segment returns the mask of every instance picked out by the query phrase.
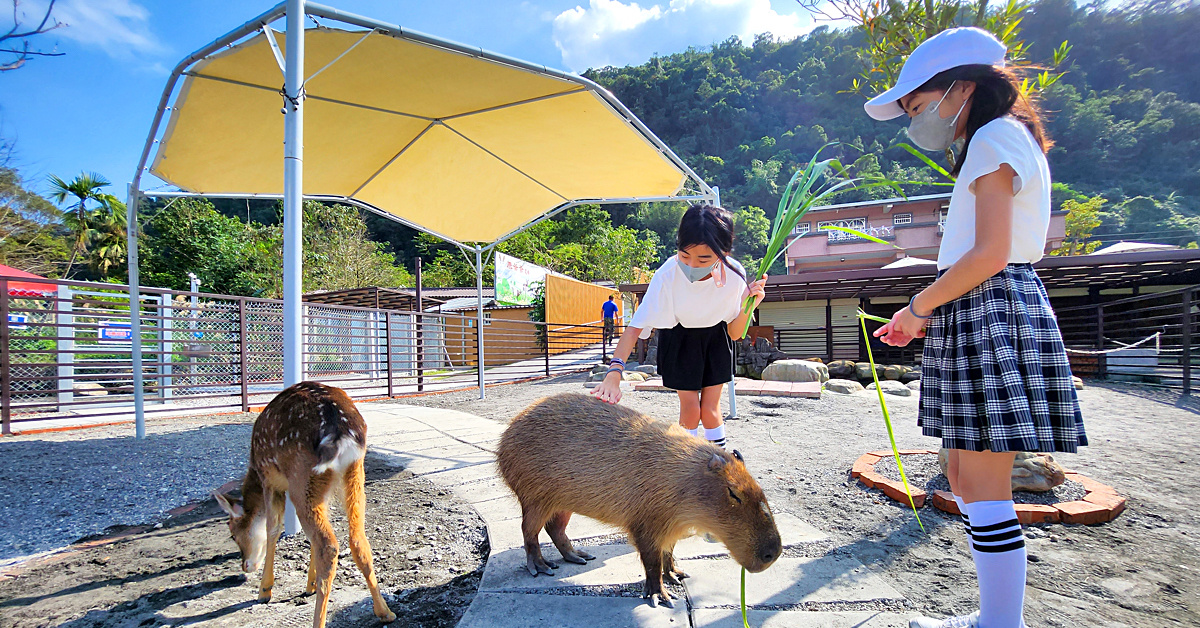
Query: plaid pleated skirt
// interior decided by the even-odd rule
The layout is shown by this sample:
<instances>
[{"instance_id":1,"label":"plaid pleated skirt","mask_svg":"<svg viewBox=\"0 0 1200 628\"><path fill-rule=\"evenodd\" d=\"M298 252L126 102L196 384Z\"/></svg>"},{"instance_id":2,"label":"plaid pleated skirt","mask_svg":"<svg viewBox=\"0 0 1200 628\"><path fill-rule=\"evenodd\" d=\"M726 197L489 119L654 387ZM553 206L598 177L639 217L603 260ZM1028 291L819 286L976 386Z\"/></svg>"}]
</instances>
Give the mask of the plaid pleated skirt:
<instances>
[{"instance_id":1,"label":"plaid pleated skirt","mask_svg":"<svg viewBox=\"0 0 1200 628\"><path fill-rule=\"evenodd\" d=\"M942 447L975 451L1073 452L1088 444L1063 340L1045 288L1030 264L1012 264L965 295L938 308L928 322L924 346L918 423L926 436L942 438Z\"/></svg>"}]
</instances>

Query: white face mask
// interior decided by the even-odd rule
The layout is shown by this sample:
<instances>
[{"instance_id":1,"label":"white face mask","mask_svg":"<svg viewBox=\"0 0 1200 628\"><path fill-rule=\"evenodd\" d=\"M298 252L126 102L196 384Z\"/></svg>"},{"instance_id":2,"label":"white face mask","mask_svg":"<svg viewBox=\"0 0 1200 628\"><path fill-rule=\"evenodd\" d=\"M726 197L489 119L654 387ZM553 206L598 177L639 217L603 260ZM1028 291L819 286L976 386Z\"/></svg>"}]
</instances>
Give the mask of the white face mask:
<instances>
[{"instance_id":1,"label":"white face mask","mask_svg":"<svg viewBox=\"0 0 1200 628\"><path fill-rule=\"evenodd\" d=\"M919 114L913 118L907 130L907 134L915 145L924 150L936 152L944 151L953 144L957 128L957 122L966 104L966 98L956 115L949 119L941 118L938 112L941 104L948 95L954 84L952 85L937 103L929 105Z\"/></svg>"}]
</instances>

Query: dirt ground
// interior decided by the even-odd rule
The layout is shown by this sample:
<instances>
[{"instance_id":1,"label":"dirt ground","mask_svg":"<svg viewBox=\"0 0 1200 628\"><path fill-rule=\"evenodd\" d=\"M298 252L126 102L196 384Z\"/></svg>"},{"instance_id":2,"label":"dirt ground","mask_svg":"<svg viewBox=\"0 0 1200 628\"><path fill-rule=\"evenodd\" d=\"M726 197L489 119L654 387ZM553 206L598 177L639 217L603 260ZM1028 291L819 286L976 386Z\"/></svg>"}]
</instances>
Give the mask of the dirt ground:
<instances>
[{"instance_id":1,"label":"dirt ground","mask_svg":"<svg viewBox=\"0 0 1200 628\"><path fill-rule=\"evenodd\" d=\"M1129 499L1127 510L1114 522L1096 526L1046 525L1026 528L1030 563L1026 619L1029 626L1123 626L1127 627L1200 626L1200 488L1194 480L1193 453L1199 451L1200 404L1174 394L1131 386L1091 384L1080 395L1091 446L1058 458L1064 465L1113 486ZM942 614L969 612L978 606L972 562L959 521L928 507L920 511L927 531L922 533L909 510L850 479L849 467L861 453L887 447L887 433L874 394L826 395L818 400L740 397L737 418L728 424L730 447L741 450L776 510L795 513L832 536L832 551L849 552L900 590L919 610ZM276 601L266 606L254 603L258 576L244 577L237 569L236 550L211 499L198 510L165 521L162 527L105 546L59 555L0 583L0 626L294 626L311 622L312 598L298 597L304 585L306 542L293 539L282 545ZM406 626L452 626L473 597L487 552L482 522L467 506L373 453L369 454L367 533L375 549L377 572L390 605ZM488 389L486 402L470 391L402 400L398 402L452 408L504 422L542 395L582 391L582 375ZM330 626L373 625L366 587L347 555L341 560L330 615ZM900 447L933 447L937 441L921 436L915 425L916 398L888 397ZM624 403L664 420L675 421L679 407L673 393L627 393Z\"/></svg>"},{"instance_id":2,"label":"dirt ground","mask_svg":"<svg viewBox=\"0 0 1200 628\"><path fill-rule=\"evenodd\" d=\"M313 597L304 595L309 545L301 534L283 539L277 551L275 598L268 606L255 603L260 574L241 574L237 549L229 534L224 515L211 498L192 511L161 523L161 527L109 544L55 556L0 582L0 627L304 626L312 624ZM374 564L382 592L403 626L454 627L476 593L488 550L483 522L468 505L373 453L368 453L366 531L373 548ZM366 584L349 555L344 518L336 507L332 518L341 550L328 616L330 628L376 625Z\"/></svg>"}]
</instances>

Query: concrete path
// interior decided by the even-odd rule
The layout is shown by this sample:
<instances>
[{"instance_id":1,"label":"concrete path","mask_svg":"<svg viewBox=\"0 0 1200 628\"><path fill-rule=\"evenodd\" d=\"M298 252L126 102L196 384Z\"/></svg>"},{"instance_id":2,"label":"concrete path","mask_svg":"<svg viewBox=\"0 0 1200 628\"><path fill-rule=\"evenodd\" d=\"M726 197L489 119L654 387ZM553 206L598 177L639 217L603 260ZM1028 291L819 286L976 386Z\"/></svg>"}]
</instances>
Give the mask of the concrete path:
<instances>
[{"instance_id":1,"label":"concrete path","mask_svg":"<svg viewBox=\"0 0 1200 628\"><path fill-rule=\"evenodd\" d=\"M691 576L684 581L685 599L677 600L674 609L650 607L640 596L645 575L635 549L620 540L623 532L577 514L567 528L573 543L598 557L584 566L561 562L554 576L531 577L526 570L520 528L520 508L497 474L493 451L505 426L495 421L451 410L378 403L358 404L369 425L369 445L373 451L393 457L415 474L448 489L472 505L486 522L491 549L477 596L460 622L459 627L535 626L740 627L739 596L740 567L726 554L724 546L694 536L677 544L675 553L681 568ZM878 628L907 626L907 616L869 610L875 602L901 602L904 596L854 558L829 550L828 536L791 513L775 513L786 549L784 556L763 573L746 575L750 625L772 628ZM549 560L558 560L558 553L543 533L543 550Z\"/></svg>"}]
</instances>

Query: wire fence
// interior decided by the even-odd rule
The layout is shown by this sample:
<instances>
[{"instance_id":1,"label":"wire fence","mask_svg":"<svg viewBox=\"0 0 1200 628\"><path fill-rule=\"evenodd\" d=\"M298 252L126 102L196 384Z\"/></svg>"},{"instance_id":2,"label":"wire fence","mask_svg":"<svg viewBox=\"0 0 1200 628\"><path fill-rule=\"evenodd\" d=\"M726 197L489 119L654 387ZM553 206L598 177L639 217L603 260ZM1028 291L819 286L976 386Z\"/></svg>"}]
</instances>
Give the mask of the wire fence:
<instances>
[{"instance_id":1,"label":"wire fence","mask_svg":"<svg viewBox=\"0 0 1200 628\"><path fill-rule=\"evenodd\" d=\"M602 322L564 324L531 322L526 308L504 308L487 312L481 329L475 311L459 313L415 312L307 303L303 306L302 349L304 379L335 385L357 398L377 398L478 387L481 345L486 385L589 369L607 354ZM39 290L27 290L28 280L0 276L0 409L4 433L31 422L77 419L99 422L123 419L132 413L134 385L128 292L126 286L38 279ZM145 406L147 414L163 416L203 411L243 411L266 403L283 388L283 314L282 301L143 287L140 308Z\"/></svg>"}]
</instances>

